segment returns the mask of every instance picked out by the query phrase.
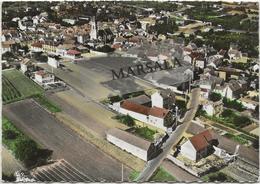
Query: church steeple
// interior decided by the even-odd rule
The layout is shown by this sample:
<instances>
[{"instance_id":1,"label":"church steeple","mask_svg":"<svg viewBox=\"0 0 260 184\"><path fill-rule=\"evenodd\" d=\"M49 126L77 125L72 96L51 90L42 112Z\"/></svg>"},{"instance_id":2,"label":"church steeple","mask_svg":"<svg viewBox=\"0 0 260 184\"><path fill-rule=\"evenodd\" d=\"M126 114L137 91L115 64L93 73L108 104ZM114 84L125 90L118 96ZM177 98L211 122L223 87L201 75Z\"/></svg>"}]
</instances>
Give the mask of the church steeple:
<instances>
[{"instance_id":1,"label":"church steeple","mask_svg":"<svg viewBox=\"0 0 260 184\"><path fill-rule=\"evenodd\" d=\"M91 16L90 26L91 24L90 38L90 40L96 40L97 38L97 24L95 18L95 16L93 16L92 18Z\"/></svg>"}]
</instances>

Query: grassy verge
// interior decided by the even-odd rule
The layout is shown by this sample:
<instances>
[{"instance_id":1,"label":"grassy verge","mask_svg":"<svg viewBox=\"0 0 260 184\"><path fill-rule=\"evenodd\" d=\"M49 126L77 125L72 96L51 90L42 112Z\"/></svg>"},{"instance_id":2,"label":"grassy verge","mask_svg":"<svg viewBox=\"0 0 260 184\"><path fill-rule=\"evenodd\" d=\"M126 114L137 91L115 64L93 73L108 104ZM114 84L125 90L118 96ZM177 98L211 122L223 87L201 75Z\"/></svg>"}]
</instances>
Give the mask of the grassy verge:
<instances>
[{"instance_id":1,"label":"grassy verge","mask_svg":"<svg viewBox=\"0 0 260 184\"><path fill-rule=\"evenodd\" d=\"M45 96L41 95L36 95L34 98L35 100L45 108L49 110L49 111L54 113L59 112L61 112L61 108L57 105L47 99Z\"/></svg>"},{"instance_id":2,"label":"grassy verge","mask_svg":"<svg viewBox=\"0 0 260 184\"><path fill-rule=\"evenodd\" d=\"M160 182L165 182L176 181L176 179L174 177L161 167L154 173L154 174L150 179L149 181Z\"/></svg>"},{"instance_id":3,"label":"grassy verge","mask_svg":"<svg viewBox=\"0 0 260 184\"><path fill-rule=\"evenodd\" d=\"M140 172L139 172L135 170L134 170L130 173L129 177L129 181L133 181L139 176Z\"/></svg>"},{"instance_id":4,"label":"grassy verge","mask_svg":"<svg viewBox=\"0 0 260 184\"><path fill-rule=\"evenodd\" d=\"M233 140L241 144L248 144L248 141L246 139L239 135L235 135L228 133L227 132L224 136Z\"/></svg>"},{"instance_id":5,"label":"grassy verge","mask_svg":"<svg viewBox=\"0 0 260 184\"><path fill-rule=\"evenodd\" d=\"M17 159L23 162L25 166L29 168L31 167L40 165L45 164L48 159L51 155L52 151L44 149L41 149L39 145L15 127L7 118L3 117L2 120L2 138L3 144L5 144L9 150L11 150L14 154Z\"/></svg>"}]
</instances>

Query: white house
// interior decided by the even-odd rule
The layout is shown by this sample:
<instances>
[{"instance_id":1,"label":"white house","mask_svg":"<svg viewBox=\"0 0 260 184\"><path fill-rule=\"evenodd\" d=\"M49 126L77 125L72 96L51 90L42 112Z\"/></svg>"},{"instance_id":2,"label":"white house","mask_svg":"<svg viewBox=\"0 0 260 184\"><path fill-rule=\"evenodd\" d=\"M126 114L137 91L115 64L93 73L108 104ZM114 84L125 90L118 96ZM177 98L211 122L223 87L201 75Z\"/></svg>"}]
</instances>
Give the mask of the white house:
<instances>
[{"instance_id":1,"label":"white house","mask_svg":"<svg viewBox=\"0 0 260 184\"><path fill-rule=\"evenodd\" d=\"M48 55L48 62L47 60L48 65L52 66L50 67L58 68L60 65L60 58L58 56L52 55Z\"/></svg>"},{"instance_id":2,"label":"white house","mask_svg":"<svg viewBox=\"0 0 260 184\"><path fill-rule=\"evenodd\" d=\"M77 22L76 21L75 19L62 19L62 21L67 23L73 25Z\"/></svg>"},{"instance_id":3,"label":"white house","mask_svg":"<svg viewBox=\"0 0 260 184\"><path fill-rule=\"evenodd\" d=\"M114 108L115 111L117 109L119 113L126 115L128 115L140 121L159 128L163 130L167 130L167 124L171 124L173 123L172 116L171 112L168 110L163 108L155 107L149 107L142 105L126 100L123 101L117 104L117 108Z\"/></svg>"},{"instance_id":4,"label":"white house","mask_svg":"<svg viewBox=\"0 0 260 184\"><path fill-rule=\"evenodd\" d=\"M152 152L154 151L153 147L151 143L147 141L132 134L122 130L115 128L108 130L106 134L106 138L109 142L130 153L145 161L148 161Z\"/></svg>"},{"instance_id":5,"label":"white house","mask_svg":"<svg viewBox=\"0 0 260 184\"><path fill-rule=\"evenodd\" d=\"M20 64L20 66L22 73L25 73L28 69L28 67L31 63L30 59L26 58L22 60Z\"/></svg>"},{"instance_id":6,"label":"white house","mask_svg":"<svg viewBox=\"0 0 260 184\"><path fill-rule=\"evenodd\" d=\"M65 57L75 60L76 59L81 58L81 52L80 52L76 50L68 50L64 56Z\"/></svg>"},{"instance_id":7,"label":"white house","mask_svg":"<svg viewBox=\"0 0 260 184\"><path fill-rule=\"evenodd\" d=\"M9 44L4 44L6 43L2 42L1 52L2 54L6 52L11 52L11 48Z\"/></svg>"},{"instance_id":8,"label":"white house","mask_svg":"<svg viewBox=\"0 0 260 184\"><path fill-rule=\"evenodd\" d=\"M180 153L187 158L195 162L202 158L203 158L207 156L214 151L213 147L214 143L215 145L213 137L210 131L208 130L206 130L188 139L185 143L181 145L181 149Z\"/></svg>"},{"instance_id":9,"label":"white house","mask_svg":"<svg viewBox=\"0 0 260 184\"><path fill-rule=\"evenodd\" d=\"M248 97L243 97L245 98L240 98L239 100L243 105L244 106L248 109L250 109L255 110L256 106L260 105L259 104L259 102L251 99Z\"/></svg>"},{"instance_id":10,"label":"white house","mask_svg":"<svg viewBox=\"0 0 260 184\"><path fill-rule=\"evenodd\" d=\"M238 49L234 49L231 47L228 51L228 55L231 61L232 60L236 60L242 58L242 52L237 50Z\"/></svg>"},{"instance_id":11,"label":"white house","mask_svg":"<svg viewBox=\"0 0 260 184\"><path fill-rule=\"evenodd\" d=\"M48 73L43 70L39 70L41 71L37 71L35 74L35 81L38 83L44 85L42 84L54 83L55 76L52 74Z\"/></svg>"},{"instance_id":12,"label":"white house","mask_svg":"<svg viewBox=\"0 0 260 184\"><path fill-rule=\"evenodd\" d=\"M223 110L223 104L222 100L214 102L212 101L208 101L204 103L202 108L204 109L202 110L205 110L207 114L211 116L215 115L219 115Z\"/></svg>"},{"instance_id":13,"label":"white house","mask_svg":"<svg viewBox=\"0 0 260 184\"><path fill-rule=\"evenodd\" d=\"M163 108L164 107L163 104L163 98L159 92L156 92L151 95L152 103L152 107L155 107L153 106Z\"/></svg>"}]
</instances>

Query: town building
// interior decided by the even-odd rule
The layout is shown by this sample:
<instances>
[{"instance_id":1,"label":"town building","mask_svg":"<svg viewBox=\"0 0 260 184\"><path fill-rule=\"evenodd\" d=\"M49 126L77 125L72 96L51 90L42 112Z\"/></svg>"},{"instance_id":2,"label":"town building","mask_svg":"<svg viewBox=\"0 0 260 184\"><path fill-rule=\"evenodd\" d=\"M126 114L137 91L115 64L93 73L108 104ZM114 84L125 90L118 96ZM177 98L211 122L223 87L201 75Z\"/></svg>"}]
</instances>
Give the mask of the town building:
<instances>
[{"instance_id":1,"label":"town building","mask_svg":"<svg viewBox=\"0 0 260 184\"><path fill-rule=\"evenodd\" d=\"M111 128L113 129L108 130L106 134L106 138L109 142L126 151L132 154L145 161L148 161L151 157L153 154L155 150L155 146L151 143L143 139L125 131L115 128Z\"/></svg>"},{"instance_id":2,"label":"town building","mask_svg":"<svg viewBox=\"0 0 260 184\"><path fill-rule=\"evenodd\" d=\"M31 50L33 52L42 52L43 50L43 44L40 42L36 42L32 44L31 45L30 51Z\"/></svg>"},{"instance_id":3,"label":"town building","mask_svg":"<svg viewBox=\"0 0 260 184\"><path fill-rule=\"evenodd\" d=\"M30 60L31 59L26 58L24 59L20 62L20 66L22 73L26 73L24 72L28 71L28 67L33 64L32 63Z\"/></svg>"},{"instance_id":4,"label":"town building","mask_svg":"<svg viewBox=\"0 0 260 184\"><path fill-rule=\"evenodd\" d=\"M48 73L43 70L38 70L40 71L35 72L35 81L41 85L44 85L50 83L54 83L55 76L52 74Z\"/></svg>"},{"instance_id":5,"label":"town building","mask_svg":"<svg viewBox=\"0 0 260 184\"><path fill-rule=\"evenodd\" d=\"M128 100L123 100L125 101L118 102L113 104L113 109L124 115L128 115L140 121L159 128L163 130L167 130L168 127L172 126L173 122L173 119L172 114L169 110L162 108L154 106L153 107L149 107L132 102Z\"/></svg>"},{"instance_id":6,"label":"town building","mask_svg":"<svg viewBox=\"0 0 260 184\"><path fill-rule=\"evenodd\" d=\"M185 143L181 145L181 149L180 153L185 157L195 162L205 157L214 152L214 150L213 146L217 146L218 142L216 139L214 139L212 134L209 129L204 131L188 139Z\"/></svg>"},{"instance_id":7,"label":"town building","mask_svg":"<svg viewBox=\"0 0 260 184\"><path fill-rule=\"evenodd\" d=\"M223 110L223 104L222 100L220 100L215 102L211 101L206 101L203 105L202 109L205 110L208 115L213 116L217 116L221 114Z\"/></svg>"},{"instance_id":8,"label":"town building","mask_svg":"<svg viewBox=\"0 0 260 184\"><path fill-rule=\"evenodd\" d=\"M55 55L48 55L48 62L47 60L48 65L49 65L54 68L58 68L60 65L60 57Z\"/></svg>"}]
</instances>

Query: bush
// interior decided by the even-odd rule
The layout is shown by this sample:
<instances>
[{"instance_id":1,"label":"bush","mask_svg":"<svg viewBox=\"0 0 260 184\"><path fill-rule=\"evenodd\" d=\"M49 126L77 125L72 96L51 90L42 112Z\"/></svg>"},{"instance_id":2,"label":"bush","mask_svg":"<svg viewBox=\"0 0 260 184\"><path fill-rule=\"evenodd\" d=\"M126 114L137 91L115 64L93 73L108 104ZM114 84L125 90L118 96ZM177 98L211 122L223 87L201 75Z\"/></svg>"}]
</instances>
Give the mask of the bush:
<instances>
[{"instance_id":1,"label":"bush","mask_svg":"<svg viewBox=\"0 0 260 184\"><path fill-rule=\"evenodd\" d=\"M6 139L15 139L17 136L16 132L12 130L3 130L3 138Z\"/></svg>"},{"instance_id":2,"label":"bush","mask_svg":"<svg viewBox=\"0 0 260 184\"><path fill-rule=\"evenodd\" d=\"M227 177L224 173L218 172L220 173L215 174L215 173L209 176L209 181L212 182L218 181L222 182L227 181L228 178Z\"/></svg>"},{"instance_id":3,"label":"bush","mask_svg":"<svg viewBox=\"0 0 260 184\"><path fill-rule=\"evenodd\" d=\"M221 100L222 97L221 94L217 93L213 93L215 92L209 94L209 99L214 102Z\"/></svg>"},{"instance_id":4,"label":"bush","mask_svg":"<svg viewBox=\"0 0 260 184\"><path fill-rule=\"evenodd\" d=\"M236 100L232 100L228 99L225 97L223 99L224 106L228 108L232 108L238 110L238 111L242 111L246 109L245 108L242 104L243 103L241 103Z\"/></svg>"},{"instance_id":5,"label":"bush","mask_svg":"<svg viewBox=\"0 0 260 184\"><path fill-rule=\"evenodd\" d=\"M248 117L244 116L234 116L233 121L233 122L235 125L236 126L241 128L246 126L250 124L251 122L251 121Z\"/></svg>"},{"instance_id":6,"label":"bush","mask_svg":"<svg viewBox=\"0 0 260 184\"><path fill-rule=\"evenodd\" d=\"M118 121L128 126L133 127L135 124L134 120L131 116L127 115L119 115L115 116L115 119L120 120Z\"/></svg>"},{"instance_id":7,"label":"bush","mask_svg":"<svg viewBox=\"0 0 260 184\"><path fill-rule=\"evenodd\" d=\"M38 150L37 145L34 141L27 139L18 139L15 144L15 146L14 153L16 158L24 162L27 167L34 165L36 163Z\"/></svg>"},{"instance_id":8,"label":"bush","mask_svg":"<svg viewBox=\"0 0 260 184\"><path fill-rule=\"evenodd\" d=\"M222 113L221 114L222 117L226 118L230 117L229 118L234 116L234 114L233 110L228 109L224 109Z\"/></svg>"}]
</instances>

